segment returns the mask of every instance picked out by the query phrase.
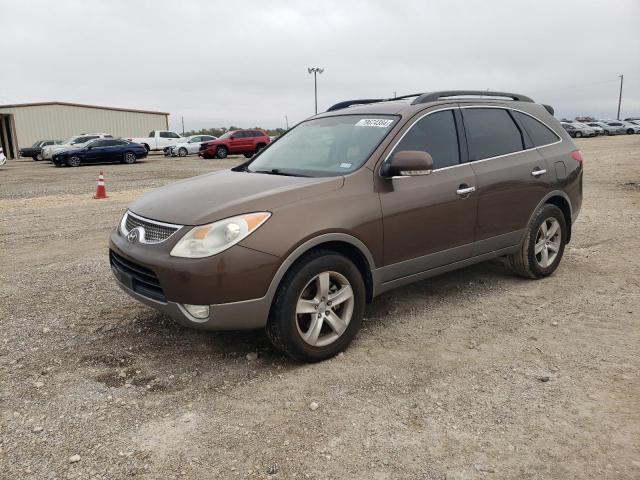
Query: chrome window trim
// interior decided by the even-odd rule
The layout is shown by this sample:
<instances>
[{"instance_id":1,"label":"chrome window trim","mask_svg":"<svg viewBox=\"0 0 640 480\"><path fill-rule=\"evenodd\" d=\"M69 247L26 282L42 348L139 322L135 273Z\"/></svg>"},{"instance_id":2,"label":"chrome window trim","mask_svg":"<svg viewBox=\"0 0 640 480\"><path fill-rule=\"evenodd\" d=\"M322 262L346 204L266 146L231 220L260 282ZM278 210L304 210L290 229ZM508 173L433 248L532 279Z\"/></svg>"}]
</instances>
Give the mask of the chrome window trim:
<instances>
[{"instance_id":1,"label":"chrome window trim","mask_svg":"<svg viewBox=\"0 0 640 480\"><path fill-rule=\"evenodd\" d=\"M170 238L181 229L183 225L174 224L148 219L135 214L128 209L122 217L120 224L120 232L123 236L127 236L129 232L126 228L126 222L129 215L141 221L148 223L157 225L177 229L173 233L163 240L158 242L150 242L142 241L139 243L147 244L151 244L155 245L160 244L166 241Z\"/></svg>"},{"instance_id":2,"label":"chrome window trim","mask_svg":"<svg viewBox=\"0 0 640 480\"><path fill-rule=\"evenodd\" d=\"M562 137L555 132L555 130L546 123L525 111L516 108L505 106L481 105L470 105L466 106L451 106L430 111L422 115L413 122L401 136L394 145L381 164L378 173L381 177L382 166L387 162L394 151L405 136L417 123L428 115L442 111L458 109L479 108L488 108L510 110L519 112L528 116L541 123L559 138L557 141L539 146L508 153L496 156L475 160L471 160L457 164L432 170L432 174L437 172L475 163L492 160L547 147L558 144L563 142ZM413 178L410 176L394 176L390 179L407 178Z\"/></svg>"}]
</instances>

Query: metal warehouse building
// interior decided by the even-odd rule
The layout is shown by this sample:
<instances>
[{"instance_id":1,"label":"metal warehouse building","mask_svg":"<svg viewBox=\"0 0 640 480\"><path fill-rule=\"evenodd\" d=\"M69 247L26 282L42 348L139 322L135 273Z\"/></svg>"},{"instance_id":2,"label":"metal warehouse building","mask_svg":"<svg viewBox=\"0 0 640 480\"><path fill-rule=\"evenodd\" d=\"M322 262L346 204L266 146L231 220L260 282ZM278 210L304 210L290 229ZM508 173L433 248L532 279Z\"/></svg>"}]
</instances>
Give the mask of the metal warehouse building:
<instances>
[{"instance_id":1,"label":"metal warehouse building","mask_svg":"<svg viewBox=\"0 0 640 480\"><path fill-rule=\"evenodd\" d=\"M151 111L127 109L62 102L43 102L8 105L0 105L0 144L8 158L17 158L20 148L30 146L39 140L50 139L63 140L72 136L84 133L103 132L111 134L115 137L137 137L146 136L151 130L168 129L168 113Z\"/></svg>"}]
</instances>

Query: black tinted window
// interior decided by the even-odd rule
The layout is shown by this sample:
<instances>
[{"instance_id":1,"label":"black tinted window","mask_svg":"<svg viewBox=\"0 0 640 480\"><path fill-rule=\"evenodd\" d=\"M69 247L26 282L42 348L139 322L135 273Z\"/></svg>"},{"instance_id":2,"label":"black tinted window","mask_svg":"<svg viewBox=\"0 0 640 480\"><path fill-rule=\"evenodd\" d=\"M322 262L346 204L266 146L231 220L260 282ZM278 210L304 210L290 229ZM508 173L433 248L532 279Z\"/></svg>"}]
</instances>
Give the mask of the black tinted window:
<instances>
[{"instance_id":1,"label":"black tinted window","mask_svg":"<svg viewBox=\"0 0 640 480\"><path fill-rule=\"evenodd\" d=\"M541 146L556 142L560 139L553 131L534 118L526 114L516 111L511 111L514 116L521 124L533 142L534 146L538 147Z\"/></svg>"},{"instance_id":2,"label":"black tinted window","mask_svg":"<svg viewBox=\"0 0 640 480\"><path fill-rule=\"evenodd\" d=\"M90 146L95 147L100 147L109 146L109 141L107 140L95 140L97 141L90 142Z\"/></svg>"},{"instance_id":3,"label":"black tinted window","mask_svg":"<svg viewBox=\"0 0 640 480\"><path fill-rule=\"evenodd\" d=\"M169 132L161 131L159 134L160 137L163 138L172 138Z\"/></svg>"},{"instance_id":4,"label":"black tinted window","mask_svg":"<svg viewBox=\"0 0 640 480\"><path fill-rule=\"evenodd\" d=\"M415 150L428 152L432 156L434 164L434 169L442 168L458 164L460 156L456 128L453 111L447 110L428 115L414 124L393 151L400 151Z\"/></svg>"},{"instance_id":5,"label":"black tinted window","mask_svg":"<svg viewBox=\"0 0 640 480\"><path fill-rule=\"evenodd\" d=\"M494 108L468 108L462 110L471 161L489 158L519 151L523 149L523 140L520 130L511 117L507 110Z\"/></svg>"}]
</instances>

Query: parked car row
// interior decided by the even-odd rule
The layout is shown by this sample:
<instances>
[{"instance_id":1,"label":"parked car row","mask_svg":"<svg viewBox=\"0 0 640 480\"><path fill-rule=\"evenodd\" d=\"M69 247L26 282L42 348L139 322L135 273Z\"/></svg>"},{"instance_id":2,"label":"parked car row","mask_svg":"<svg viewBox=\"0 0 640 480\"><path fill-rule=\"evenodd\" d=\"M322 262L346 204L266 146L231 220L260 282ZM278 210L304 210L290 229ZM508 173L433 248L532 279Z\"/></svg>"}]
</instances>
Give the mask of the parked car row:
<instances>
[{"instance_id":1,"label":"parked car row","mask_svg":"<svg viewBox=\"0 0 640 480\"><path fill-rule=\"evenodd\" d=\"M617 120L603 119L605 120L589 120L585 121L573 120L562 120L561 125L572 138L592 137L602 135L610 135L635 134L640 133L640 120L627 119L623 121Z\"/></svg>"},{"instance_id":2,"label":"parked car row","mask_svg":"<svg viewBox=\"0 0 640 480\"><path fill-rule=\"evenodd\" d=\"M202 144L209 141L216 140L217 137L209 135L195 135L187 137L182 137L179 142L168 146L163 149L164 156L176 156L183 157L192 154L197 154L199 151Z\"/></svg>"}]
</instances>

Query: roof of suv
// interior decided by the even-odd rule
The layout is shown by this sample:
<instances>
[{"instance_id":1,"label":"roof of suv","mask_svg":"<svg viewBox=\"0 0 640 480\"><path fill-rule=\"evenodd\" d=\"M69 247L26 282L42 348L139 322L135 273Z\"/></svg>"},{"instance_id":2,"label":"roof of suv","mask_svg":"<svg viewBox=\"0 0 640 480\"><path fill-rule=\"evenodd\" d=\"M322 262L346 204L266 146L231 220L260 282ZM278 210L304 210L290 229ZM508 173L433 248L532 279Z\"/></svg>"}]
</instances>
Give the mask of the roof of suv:
<instances>
[{"instance_id":1,"label":"roof of suv","mask_svg":"<svg viewBox=\"0 0 640 480\"><path fill-rule=\"evenodd\" d=\"M420 110L427 104L459 102L490 103L503 100L516 103L535 103L532 99L524 95L505 92L470 90L453 90L449 91L440 91L407 95L388 99L359 99L340 102L332 106L320 116L335 115L339 110L341 114L367 114L371 113L382 114L395 114ZM553 115L553 108L547 105L543 105L548 112Z\"/></svg>"}]
</instances>

